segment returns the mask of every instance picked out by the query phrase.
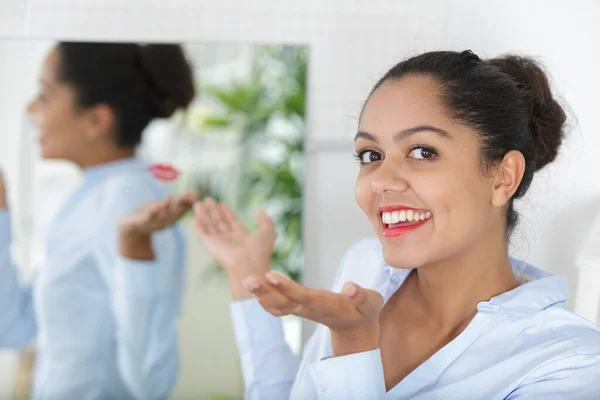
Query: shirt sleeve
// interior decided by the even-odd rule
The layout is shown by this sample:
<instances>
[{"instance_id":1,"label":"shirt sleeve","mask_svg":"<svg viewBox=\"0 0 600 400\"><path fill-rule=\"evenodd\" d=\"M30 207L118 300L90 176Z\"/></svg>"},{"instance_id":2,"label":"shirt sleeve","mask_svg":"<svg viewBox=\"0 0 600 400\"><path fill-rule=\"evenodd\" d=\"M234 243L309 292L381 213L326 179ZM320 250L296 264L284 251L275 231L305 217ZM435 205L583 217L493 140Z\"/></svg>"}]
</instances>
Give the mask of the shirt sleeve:
<instances>
[{"instance_id":1,"label":"shirt sleeve","mask_svg":"<svg viewBox=\"0 0 600 400\"><path fill-rule=\"evenodd\" d=\"M317 396L323 399L374 399L386 393L381 358L378 350L319 361L319 355L327 351L329 331L326 327L320 325L305 346L301 364L294 356L284 341L280 319L265 312L255 298L235 302L231 304L234 333L240 354L244 379L246 400L263 399L313 399ZM371 250L378 243L370 240L360 242L347 251L341 261L336 274L334 289L339 286L339 280L348 278L346 260L354 259L356 255Z\"/></svg>"},{"instance_id":2,"label":"shirt sleeve","mask_svg":"<svg viewBox=\"0 0 600 400\"><path fill-rule=\"evenodd\" d=\"M380 349L370 351L323 359L314 363L309 366L309 372L315 385L320 400L346 399L351 400L373 400L382 399L386 394L385 382Z\"/></svg>"},{"instance_id":3,"label":"shirt sleeve","mask_svg":"<svg viewBox=\"0 0 600 400\"><path fill-rule=\"evenodd\" d=\"M117 357L118 368L123 380L133 397L140 400L166 399L174 387L179 370L179 358L177 342L177 326L183 290L183 280L185 247L183 237L178 227L169 229L153 234L152 241L155 259L151 261L132 260L121 257L118 253L118 221L124 215L159 196L140 186L134 190L128 190L126 200L121 193L115 193L110 197L118 199L112 206L102 235L107 241L100 252L101 268L108 277L111 294L111 300L116 327Z\"/></svg>"},{"instance_id":4,"label":"shirt sleeve","mask_svg":"<svg viewBox=\"0 0 600 400\"><path fill-rule=\"evenodd\" d=\"M575 354L543 365L526 378L523 384L508 396L506 400L560 400L564 399L577 400L600 399L600 354Z\"/></svg>"},{"instance_id":5,"label":"shirt sleeve","mask_svg":"<svg viewBox=\"0 0 600 400\"><path fill-rule=\"evenodd\" d=\"M16 268L11 261L10 248L12 240L10 215L7 209L0 209L0 347L15 348L20 348L26 345L36 334L36 326L34 309L32 301L32 287L20 285Z\"/></svg>"},{"instance_id":6,"label":"shirt sleeve","mask_svg":"<svg viewBox=\"0 0 600 400\"><path fill-rule=\"evenodd\" d=\"M284 339L283 328L280 319L269 314L262 308L256 299L247 299L233 302L230 306L235 339L239 350L245 389L244 400L277 400L288 399L291 391L298 368L299 360L293 354Z\"/></svg>"}]
</instances>

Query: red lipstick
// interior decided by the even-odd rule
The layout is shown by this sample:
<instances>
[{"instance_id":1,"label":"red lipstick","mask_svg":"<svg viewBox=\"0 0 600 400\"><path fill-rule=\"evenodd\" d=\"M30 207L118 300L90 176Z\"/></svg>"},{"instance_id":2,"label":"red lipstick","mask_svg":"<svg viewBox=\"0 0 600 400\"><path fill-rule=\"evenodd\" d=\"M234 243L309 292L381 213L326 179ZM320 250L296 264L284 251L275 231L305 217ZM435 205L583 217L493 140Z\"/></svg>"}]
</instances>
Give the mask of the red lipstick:
<instances>
[{"instance_id":1,"label":"red lipstick","mask_svg":"<svg viewBox=\"0 0 600 400\"><path fill-rule=\"evenodd\" d=\"M155 164L148 168L148 171L157 179L163 181L172 181L178 178L180 172L171 166L164 164Z\"/></svg>"},{"instance_id":2,"label":"red lipstick","mask_svg":"<svg viewBox=\"0 0 600 400\"><path fill-rule=\"evenodd\" d=\"M425 224L431 219L431 213L426 210L420 210L404 206L381 206L377 209L379 210L380 219L382 223L382 235L385 237L397 237L416 229ZM391 223L387 223L383 222L383 214L398 211L406 211L409 210L413 210L416 215L426 214L426 218L422 220L418 217L413 221L408 220Z\"/></svg>"},{"instance_id":3,"label":"red lipstick","mask_svg":"<svg viewBox=\"0 0 600 400\"><path fill-rule=\"evenodd\" d=\"M429 221L429 218L424 220L415 222L408 225L399 226L395 227L391 227L387 224L383 224L382 229L382 235L385 237L397 237L402 235L410 231L414 230L423 225Z\"/></svg>"}]
</instances>

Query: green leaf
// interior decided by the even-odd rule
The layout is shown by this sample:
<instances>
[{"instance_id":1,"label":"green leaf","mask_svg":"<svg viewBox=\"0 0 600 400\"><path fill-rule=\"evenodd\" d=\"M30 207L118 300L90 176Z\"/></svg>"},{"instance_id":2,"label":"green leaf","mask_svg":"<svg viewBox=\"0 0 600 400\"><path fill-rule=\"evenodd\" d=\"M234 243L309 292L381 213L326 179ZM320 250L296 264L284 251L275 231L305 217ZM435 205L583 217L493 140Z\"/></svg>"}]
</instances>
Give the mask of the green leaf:
<instances>
[{"instance_id":1,"label":"green leaf","mask_svg":"<svg viewBox=\"0 0 600 400\"><path fill-rule=\"evenodd\" d=\"M230 116L224 115L212 115L203 119L201 128L227 128L233 125L233 120Z\"/></svg>"}]
</instances>

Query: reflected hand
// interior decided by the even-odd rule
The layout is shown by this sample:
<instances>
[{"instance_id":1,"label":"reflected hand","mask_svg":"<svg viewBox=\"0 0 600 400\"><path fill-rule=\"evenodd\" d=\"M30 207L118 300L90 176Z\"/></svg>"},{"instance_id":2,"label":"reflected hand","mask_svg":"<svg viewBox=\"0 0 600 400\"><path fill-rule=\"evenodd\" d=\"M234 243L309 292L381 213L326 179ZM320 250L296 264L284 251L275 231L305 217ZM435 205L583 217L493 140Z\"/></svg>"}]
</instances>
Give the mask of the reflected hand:
<instances>
[{"instance_id":1,"label":"reflected hand","mask_svg":"<svg viewBox=\"0 0 600 400\"><path fill-rule=\"evenodd\" d=\"M207 198L194 206L196 230L206 249L226 271L230 278L235 299L251 296L241 285L242 279L251 274L263 274L269 271L276 237L275 226L269 217L262 210L258 216L258 228L252 232L246 229L239 219L229 207L222 203L217 203L213 198Z\"/></svg>"},{"instance_id":2,"label":"reflected hand","mask_svg":"<svg viewBox=\"0 0 600 400\"><path fill-rule=\"evenodd\" d=\"M269 272L264 277L255 275L247 277L243 282L244 286L251 291L265 310L275 316L294 315L314 321L328 327L331 331L333 352L336 356L377 349L379 340L379 314L383 306L383 298L378 292L362 288L356 284L347 282L340 294L328 290L307 288L275 272Z\"/></svg>"},{"instance_id":3,"label":"reflected hand","mask_svg":"<svg viewBox=\"0 0 600 400\"><path fill-rule=\"evenodd\" d=\"M0 168L0 209L8 207L7 206L7 190L3 172Z\"/></svg>"},{"instance_id":4,"label":"reflected hand","mask_svg":"<svg viewBox=\"0 0 600 400\"><path fill-rule=\"evenodd\" d=\"M151 260L154 258L151 244L151 237L152 233L166 229L177 222L192 206L197 197L196 193L191 190L182 194L164 199L148 203L142 206L121 218L119 225L119 246L121 255L128 258L146 260Z\"/></svg>"}]
</instances>

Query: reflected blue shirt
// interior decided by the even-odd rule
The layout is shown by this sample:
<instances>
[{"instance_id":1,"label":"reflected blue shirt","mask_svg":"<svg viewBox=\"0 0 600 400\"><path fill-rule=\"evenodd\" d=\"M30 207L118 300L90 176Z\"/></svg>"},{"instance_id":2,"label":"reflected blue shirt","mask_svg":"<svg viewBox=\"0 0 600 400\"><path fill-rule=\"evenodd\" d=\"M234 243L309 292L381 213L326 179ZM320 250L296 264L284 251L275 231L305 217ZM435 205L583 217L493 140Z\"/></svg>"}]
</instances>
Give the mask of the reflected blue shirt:
<instances>
[{"instance_id":1,"label":"reflected blue shirt","mask_svg":"<svg viewBox=\"0 0 600 400\"><path fill-rule=\"evenodd\" d=\"M0 347L20 348L35 337L37 346L33 398L38 400L91 399L127 399L145 400L166 398L174 386L178 370L178 357L176 324L183 290L184 238L178 227L159 232L152 237L156 260L148 262L128 260L118 256L118 222L120 217L145 203L162 198L167 194L139 160L127 159L84 170L82 185L71 195L50 224L46 241L45 265L41 266L31 286L24 286L18 281L15 266L10 262L11 227L8 209L0 210Z\"/></svg>"},{"instance_id":2,"label":"reflected blue shirt","mask_svg":"<svg viewBox=\"0 0 600 400\"><path fill-rule=\"evenodd\" d=\"M585 400L600 399L600 329L591 323L563 309L567 287L566 278L547 274L521 261L510 259L514 272L523 285L478 304L476 316L462 333L414 370L393 388L386 392L380 349L332 358L330 331L321 324L306 344L301 361L297 360L286 345L280 320L265 312L254 298L231 303L231 310L235 335L241 358L247 400L374 399L411 399L415 400L446 399L528 399ZM376 239L368 239L355 244L345 255L339 268L333 290L340 293L344 282L351 281L379 292L386 302L402 284L411 270L393 268L385 263L380 242Z\"/></svg>"}]
</instances>

